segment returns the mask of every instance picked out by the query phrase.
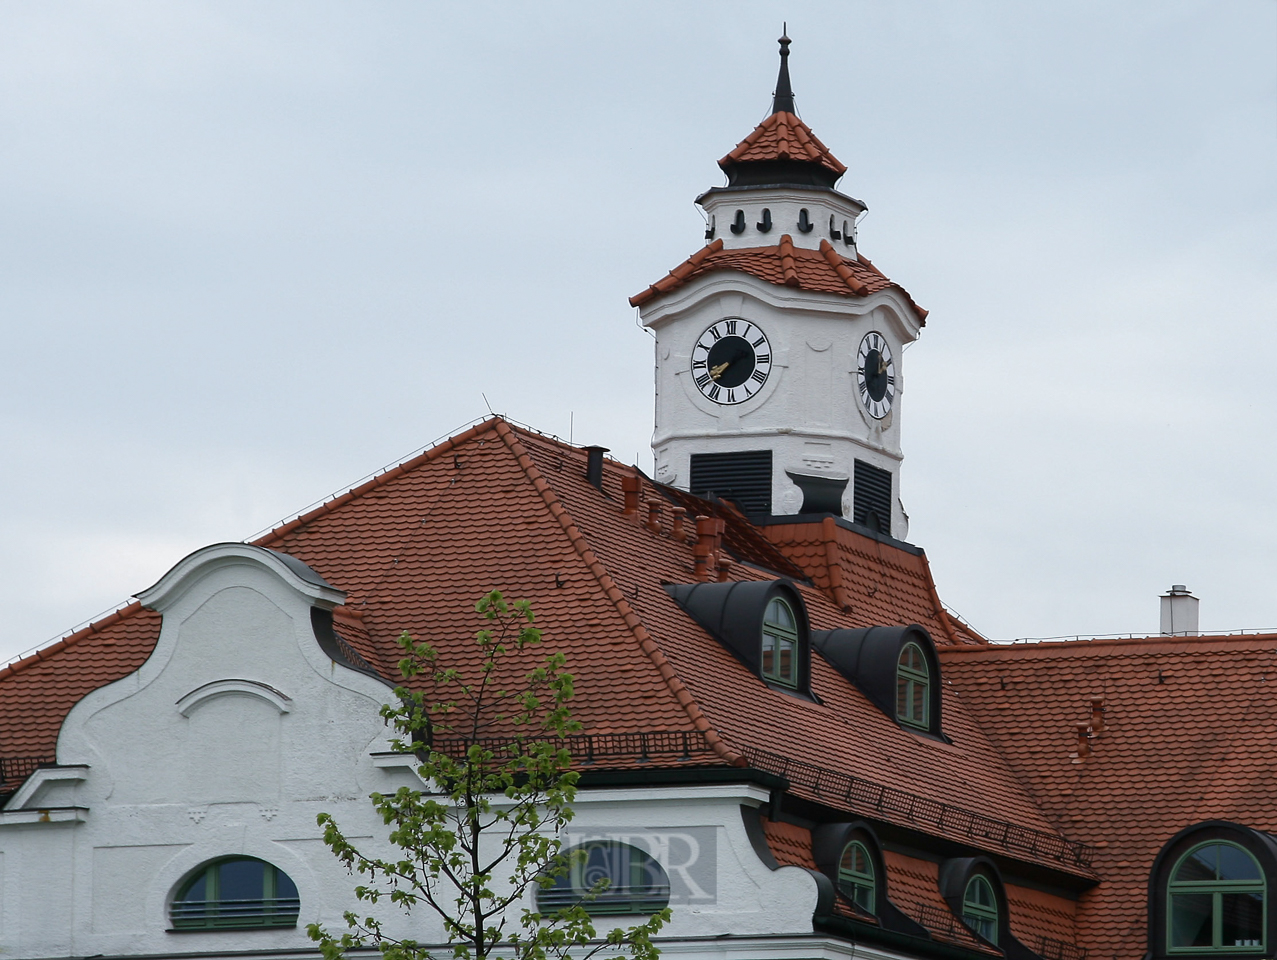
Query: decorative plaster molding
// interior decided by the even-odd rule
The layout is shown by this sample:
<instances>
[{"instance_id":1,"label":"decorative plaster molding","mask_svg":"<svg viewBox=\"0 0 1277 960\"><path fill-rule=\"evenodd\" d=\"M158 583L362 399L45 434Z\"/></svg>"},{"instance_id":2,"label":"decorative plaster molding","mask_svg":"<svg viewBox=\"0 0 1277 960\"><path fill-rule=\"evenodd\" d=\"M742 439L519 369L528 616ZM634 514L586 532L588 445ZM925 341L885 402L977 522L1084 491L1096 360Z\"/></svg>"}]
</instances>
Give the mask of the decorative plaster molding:
<instances>
[{"instance_id":1,"label":"decorative plaster molding","mask_svg":"<svg viewBox=\"0 0 1277 960\"><path fill-rule=\"evenodd\" d=\"M231 695L251 696L267 702L276 708L281 715L292 710L292 699L273 687L256 681L241 679L225 679L205 684L189 692L176 702L178 712L185 717L189 717L194 710L208 700Z\"/></svg>"},{"instance_id":2,"label":"decorative plaster molding","mask_svg":"<svg viewBox=\"0 0 1277 960\"><path fill-rule=\"evenodd\" d=\"M6 811L11 812L25 808L33 799L40 789L47 784L58 782L81 782L87 779L89 766L78 764L74 765L43 767L37 768L23 783L5 806Z\"/></svg>"},{"instance_id":3,"label":"decorative plaster molding","mask_svg":"<svg viewBox=\"0 0 1277 960\"><path fill-rule=\"evenodd\" d=\"M163 613L188 591L193 585L216 570L229 566L242 565L259 566L271 572L312 603L329 609L344 602L345 592L329 584L312 569L294 558L278 552L243 543L220 543L204 547L190 554L175 565L154 585L138 593L137 597L144 606Z\"/></svg>"}]
</instances>

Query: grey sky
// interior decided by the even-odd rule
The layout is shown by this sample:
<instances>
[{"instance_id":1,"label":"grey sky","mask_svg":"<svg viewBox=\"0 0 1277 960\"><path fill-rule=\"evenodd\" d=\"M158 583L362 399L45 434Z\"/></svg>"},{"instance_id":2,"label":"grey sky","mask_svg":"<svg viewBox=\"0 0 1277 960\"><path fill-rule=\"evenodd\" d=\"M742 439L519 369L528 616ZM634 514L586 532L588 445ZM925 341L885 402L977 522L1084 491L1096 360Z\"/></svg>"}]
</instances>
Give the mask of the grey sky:
<instances>
[{"instance_id":1,"label":"grey sky","mask_svg":"<svg viewBox=\"0 0 1277 960\"><path fill-rule=\"evenodd\" d=\"M486 412L484 400L522 422L650 464L652 347L625 301L702 244L694 196L722 180L714 163L768 113L781 19L794 39L792 73L800 114L849 169L841 188L869 203L861 250L933 313L905 360L903 500L946 602L995 638L1157 630L1157 593L1181 581L1202 597L1202 629L1277 627L1277 452L1277 5L1270 1L1081 3L217 3L7 2L0 4L0 451L0 568L9 600L0 658L42 642L150 584L183 555L204 543L242 538Z\"/></svg>"}]
</instances>

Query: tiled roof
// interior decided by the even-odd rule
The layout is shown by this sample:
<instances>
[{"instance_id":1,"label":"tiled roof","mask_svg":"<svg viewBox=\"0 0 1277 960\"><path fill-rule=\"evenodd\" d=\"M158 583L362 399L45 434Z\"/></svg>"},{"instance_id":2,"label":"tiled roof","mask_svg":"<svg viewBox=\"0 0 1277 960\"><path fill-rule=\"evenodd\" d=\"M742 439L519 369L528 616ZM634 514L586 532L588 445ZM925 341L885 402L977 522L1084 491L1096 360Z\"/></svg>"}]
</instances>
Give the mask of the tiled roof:
<instances>
[{"instance_id":1,"label":"tiled roof","mask_svg":"<svg viewBox=\"0 0 1277 960\"><path fill-rule=\"evenodd\" d=\"M997 743L1049 817L1070 836L1098 847L1093 864L1103 883L1083 894L1078 906L1079 942L1097 956L1140 956L1145 948L1148 880L1153 859L1164 843L1186 825L1218 818L1277 833L1277 751L1277 699L1269 690L1277 684L1277 636L1182 638L952 647L942 650L943 669L963 702ZM1091 697L1102 699L1103 727L1084 743L1090 753L1079 761L1077 726L1091 722Z\"/></svg>"},{"instance_id":2,"label":"tiled roof","mask_svg":"<svg viewBox=\"0 0 1277 960\"><path fill-rule=\"evenodd\" d=\"M1055 832L951 689L943 690L948 743L903 731L819 656L811 662L815 703L769 688L684 613L662 586L695 580L694 515L720 516L727 528L723 541L730 579L761 580L794 576L816 629L919 621L945 643L945 622L921 556L838 527L832 534L844 599L836 601L828 567L813 562L807 534L823 524L755 528L726 505L699 500L639 478L640 497L660 505L655 531L623 511L625 482L635 482L632 469L605 460L601 492L585 480L586 452L494 419L471 429L273 531L257 543L296 556L349 596L334 614L334 628L356 653L384 675L395 677L395 639L404 629L431 641L449 656L464 659L479 623L472 604L480 593L495 588L531 601L550 645L565 650L575 681L574 713L590 735L686 732L708 744L698 763L743 765L745 748L852 774L928 801L966 807L1032 831ZM84 694L137 668L154 647L160 617L136 605L0 675L0 756L50 756L64 714ZM903 810L881 810L877 817L909 829L927 829ZM689 510L685 539L673 538L671 500ZM971 843L1024 861L1035 857L976 838ZM1045 867L1071 870L1056 859L1037 857ZM830 557L830 546L821 540L819 556ZM812 584L799 580L808 568Z\"/></svg>"},{"instance_id":3,"label":"tiled roof","mask_svg":"<svg viewBox=\"0 0 1277 960\"><path fill-rule=\"evenodd\" d=\"M771 525L761 528L786 557L801 567L812 582L833 597L853 626L920 624L925 627L937 644L978 644L987 642L961 621L949 615L939 600L925 555L856 531L828 516L821 523L792 523Z\"/></svg>"},{"instance_id":4,"label":"tiled roof","mask_svg":"<svg viewBox=\"0 0 1277 960\"><path fill-rule=\"evenodd\" d=\"M12 761L30 759L52 761L62 721L75 703L93 690L124 677L141 666L153 650L160 632L160 615L134 603L0 671L0 764L0 791L14 788L8 767L18 766L20 780L30 771L25 765L14 765Z\"/></svg>"},{"instance_id":5,"label":"tiled roof","mask_svg":"<svg viewBox=\"0 0 1277 960\"><path fill-rule=\"evenodd\" d=\"M637 307L677 288L699 276L717 270L733 270L743 272L769 283L810 291L861 297L892 287L900 291L916 314L920 323L925 323L927 311L918 306L904 289L891 281L868 260L858 254L855 259L844 258L826 239L817 251L795 246L787 233L781 236L776 246L724 249L721 238L712 242L643 291L630 298L630 305Z\"/></svg>"},{"instance_id":6,"label":"tiled roof","mask_svg":"<svg viewBox=\"0 0 1277 960\"><path fill-rule=\"evenodd\" d=\"M774 113L761 122L753 131L730 152L719 161L719 166L725 169L735 163L757 161L791 160L817 163L841 176L847 169L814 134L802 120L792 113L782 111Z\"/></svg>"}]
</instances>

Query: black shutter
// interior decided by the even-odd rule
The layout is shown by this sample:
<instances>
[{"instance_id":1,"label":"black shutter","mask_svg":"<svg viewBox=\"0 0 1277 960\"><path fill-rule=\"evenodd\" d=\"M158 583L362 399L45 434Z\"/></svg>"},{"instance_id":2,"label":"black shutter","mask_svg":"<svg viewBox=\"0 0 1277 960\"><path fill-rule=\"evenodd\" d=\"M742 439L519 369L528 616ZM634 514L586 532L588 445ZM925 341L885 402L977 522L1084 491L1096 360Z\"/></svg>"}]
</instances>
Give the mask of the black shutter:
<instances>
[{"instance_id":1,"label":"black shutter","mask_svg":"<svg viewBox=\"0 0 1277 960\"><path fill-rule=\"evenodd\" d=\"M772 472L772 450L762 450L712 454L692 454L691 459L690 493L703 497L714 496L735 502L748 516L763 516L771 514Z\"/></svg>"},{"instance_id":2,"label":"black shutter","mask_svg":"<svg viewBox=\"0 0 1277 960\"><path fill-rule=\"evenodd\" d=\"M892 475L889 471L883 470L857 459L854 464L854 488L853 492L854 510L853 521L883 534L891 536Z\"/></svg>"}]
</instances>

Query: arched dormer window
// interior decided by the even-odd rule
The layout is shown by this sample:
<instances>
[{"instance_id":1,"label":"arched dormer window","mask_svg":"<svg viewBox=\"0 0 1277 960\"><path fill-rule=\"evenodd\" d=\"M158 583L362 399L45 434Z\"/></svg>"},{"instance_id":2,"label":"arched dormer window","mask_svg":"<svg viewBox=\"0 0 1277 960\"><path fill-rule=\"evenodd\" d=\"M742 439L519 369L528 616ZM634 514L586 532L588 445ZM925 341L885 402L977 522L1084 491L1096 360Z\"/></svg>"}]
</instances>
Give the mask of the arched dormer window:
<instances>
[{"instance_id":1,"label":"arched dormer window","mask_svg":"<svg viewBox=\"0 0 1277 960\"><path fill-rule=\"evenodd\" d=\"M1005 956L1020 958L1039 957L1015 938L1010 929L1008 906L1005 889L1000 873L992 861L985 856L949 859L940 866L938 881L940 893L957 919L974 935L999 948Z\"/></svg>"},{"instance_id":2,"label":"arched dormer window","mask_svg":"<svg viewBox=\"0 0 1277 960\"><path fill-rule=\"evenodd\" d=\"M585 842L564 852L568 859L567 869L537 893L537 910L544 914L552 914L561 909L581 904L590 915L652 914L669 906L670 885L667 873L657 860L638 847L610 840ZM603 880L602 889L594 892Z\"/></svg>"},{"instance_id":3,"label":"arched dormer window","mask_svg":"<svg viewBox=\"0 0 1277 960\"><path fill-rule=\"evenodd\" d=\"M215 860L203 865L185 879L171 905L170 918L174 929L236 929L295 926L300 910L299 892L290 877L272 864L255 858L234 857Z\"/></svg>"},{"instance_id":4,"label":"arched dormer window","mask_svg":"<svg viewBox=\"0 0 1277 960\"><path fill-rule=\"evenodd\" d=\"M810 688L810 653L811 635L806 608L800 592L789 580L712 582L689 584L667 584L664 588L686 613L758 678L772 688L806 699L815 699Z\"/></svg>"},{"instance_id":5,"label":"arched dormer window","mask_svg":"<svg viewBox=\"0 0 1277 960\"><path fill-rule=\"evenodd\" d=\"M902 648L897 662L896 677L896 715L898 720L909 726L925 730L929 730L929 702L930 674L926 659L920 646L915 642L908 642Z\"/></svg>"},{"instance_id":6,"label":"arched dormer window","mask_svg":"<svg viewBox=\"0 0 1277 960\"><path fill-rule=\"evenodd\" d=\"M1185 948L1206 948L1217 949L1247 947L1262 949L1264 945L1264 904L1266 885L1262 870L1253 856L1235 843L1212 841L1192 848L1180 858L1168 881L1169 946L1172 951Z\"/></svg>"},{"instance_id":7,"label":"arched dormer window","mask_svg":"<svg viewBox=\"0 0 1277 960\"><path fill-rule=\"evenodd\" d=\"M885 715L904 728L943 739L941 709L940 664L931 638L923 626L889 626L812 632L812 645L836 670L855 685Z\"/></svg>"},{"instance_id":8,"label":"arched dormer window","mask_svg":"<svg viewBox=\"0 0 1277 960\"><path fill-rule=\"evenodd\" d=\"M763 677L788 687L798 687L798 630L796 617L789 604L779 596L769 600L763 619L761 660Z\"/></svg>"},{"instance_id":9,"label":"arched dormer window","mask_svg":"<svg viewBox=\"0 0 1277 960\"><path fill-rule=\"evenodd\" d=\"M1270 880L1277 875L1277 841L1271 835L1225 821L1211 821L1182 830L1158 854L1150 881L1150 943L1155 957L1176 958L1268 955L1276 917L1269 893Z\"/></svg>"},{"instance_id":10,"label":"arched dormer window","mask_svg":"<svg viewBox=\"0 0 1277 960\"><path fill-rule=\"evenodd\" d=\"M859 840L852 840L844 845L842 854L839 860L837 888L844 896L859 908L870 914L875 914L877 895L877 884L873 860L865 843Z\"/></svg>"},{"instance_id":11,"label":"arched dormer window","mask_svg":"<svg viewBox=\"0 0 1277 960\"><path fill-rule=\"evenodd\" d=\"M982 874L975 874L968 880L963 894L961 919L972 931L994 945L998 945L999 917L997 900L992 885L987 877Z\"/></svg>"}]
</instances>

